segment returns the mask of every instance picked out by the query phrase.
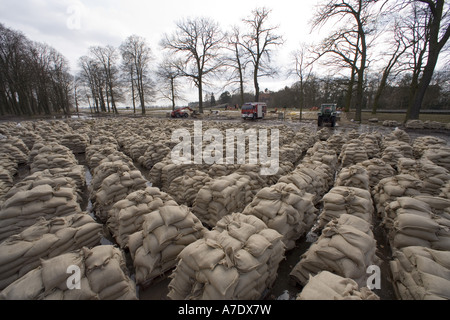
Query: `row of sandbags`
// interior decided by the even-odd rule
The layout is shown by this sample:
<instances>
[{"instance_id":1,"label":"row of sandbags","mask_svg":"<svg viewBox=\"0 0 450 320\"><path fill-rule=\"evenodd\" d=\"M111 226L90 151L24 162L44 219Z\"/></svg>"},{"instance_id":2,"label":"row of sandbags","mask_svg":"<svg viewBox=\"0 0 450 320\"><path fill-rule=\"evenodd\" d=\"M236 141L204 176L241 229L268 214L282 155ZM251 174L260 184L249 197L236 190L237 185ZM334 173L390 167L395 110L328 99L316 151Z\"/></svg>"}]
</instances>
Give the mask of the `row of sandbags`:
<instances>
[{"instance_id":1,"label":"row of sandbags","mask_svg":"<svg viewBox=\"0 0 450 320\"><path fill-rule=\"evenodd\" d=\"M417 160L406 158L400 158L397 165L399 174L409 174L419 179L423 182L423 186L421 189L421 193L438 196L440 192L440 189L444 186L446 182L450 180L450 174L448 170L441 166L437 165L425 158Z\"/></svg>"},{"instance_id":2,"label":"row of sandbags","mask_svg":"<svg viewBox=\"0 0 450 320\"><path fill-rule=\"evenodd\" d=\"M12 187L14 181L12 176L9 171L9 170L4 169L0 164L0 205L1 207L1 202L4 198L5 196Z\"/></svg>"},{"instance_id":3,"label":"row of sandbags","mask_svg":"<svg viewBox=\"0 0 450 320\"><path fill-rule=\"evenodd\" d=\"M152 187L148 187L144 190L138 190L127 195L125 199L116 202L108 212L107 225L111 233L115 240L122 249L128 246L129 236L141 230L146 215L156 210L165 205L178 205L168 194L161 191L157 188Z\"/></svg>"},{"instance_id":4,"label":"row of sandbags","mask_svg":"<svg viewBox=\"0 0 450 320\"><path fill-rule=\"evenodd\" d=\"M56 142L37 142L35 144L30 152L29 157L30 173L32 174L41 171L47 170L52 174L57 175L61 175L72 178L76 181L78 190L81 193L86 183L85 170L84 166L78 164L78 162L70 149Z\"/></svg>"},{"instance_id":5,"label":"row of sandbags","mask_svg":"<svg viewBox=\"0 0 450 320\"><path fill-rule=\"evenodd\" d=\"M366 148L362 141L357 139L353 139L344 144L340 153L339 157L339 161L342 167L347 167L369 159Z\"/></svg>"},{"instance_id":6,"label":"row of sandbags","mask_svg":"<svg viewBox=\"0 0 450 320\"><path fill-rule=\"evenodd\" d=\"M315 275L310 277L307 283L297 297L297 300L379 300L381 299L366 286L359 286L354 280L337 275L328 271L323 271Z\"/></svg>"},{"instance_id":7,"label":"row of sandbags","mask_svg":"<svg viewBox=\"0 0 450 320\"><path fill-rule=\"evenodd\" d=\"M0 292L0 300L137 300L137 294L135 282L129 277L124 254L120 249L111 245L95 246L91 249L86 247L48 259L43 259L38 267L32 270Z\"/></svg>"},{"instance_id":8,"label":"row of sandbags","mask_svg":"<svg viewBox=\"0 0 450 320\"><path fill-rule=\"evenodd\" d=\"M320 236L300 258L300 260L291 271L290 275L293 280L303 286L307 284L311 275L313 276L323 271L329 271L339 276L352 279L361 287L365 286L367 282L367 275L366 270L369 266L379 264L379 259L376 255L376 242L371 229L372 224L354 215L342 214L340 217L329 222L323 230Z\"/></svg>"},{"instance_id":9,"label":"row of sandbags","mask_svg":"<svg viewBox=\"0 0 450 320\"><path fill-rule=\"evenodd\" d=\"M450 251L435 250L421 246L410 246L393 251L393 259L390 263L390 267L392 275L392 280L395 292L398 299L407 300L450 300Z\"/></svg>"},{"instance_id":10,"label":"row of sandbags","mask_svg":"<svg viewBox=\"0 0 450 320\"><path fill-rule=\"evenodd\" d=\"M386 215L383 221L384 226L388 229L389 239L392 248L399 249L410 246L421 246L439 250L450 251L450 200L438 197L424 196L417 196L415 197L400 197L390 203L385 207Z\"/></svg>"},{"instance_id":11,"label":"row of sandbags","mask_svg":"<svg viewBox=\"0 0 450 320\"><path fill-rule=\"evenodd\" d=\"M138 190L144 190L147 186L147 181L139 170L131 170L123 161L119 160L115 162L122 165L119 167L125 168L108 175L102 180L98 189L91 192L91 199L93 206L94 213L99 220L104 223L107 221L109 212L115 203L126 198L131 193ZM96 177L96 174L101 174L101 170L96 170L93 177ZM107 164L107 158L101 162Z\"/></svg>"},{"instance_id":12,"label":"row of sandbags","mask_svg":"<svg viewBox=\"0 0 450 320\"><path fill-rule=\"evenodd\" d=\"M169 298L175 300L191 299L216 300L250 300L261 299L266 291L272 287L277 277L279 263L284 257L284 246L281 235L274 230L269 228L258 217L234 213L220 220L212 231L205 232L204 237L188 245L179 255L179 262L171 276L172 280L169 284Z\"/></svg>"},{"instance_id":13,"label":"row of sandbags","mask_svg":"<svg viewBox=\"0 0 450 320\"><path fill-rule=\"evenodd\" d=\"M240 212L244 209L246 205L252 201L254 196L265 184L262 178L257 174L251 172L248 174L234 173L230 175L222 177L212 180L198 192L193 205L193 212L204 224L211 226L215 226L218 221L228 214L235 212Z\"/></svg>"},{"instance_id":14,"label":"row of sandbags","mask_svg":"<svg viewBox=\"0 0 450 320\"><path fill-rule=\"evenodd\" d=\"M335 174L335 170L326 164L318 161L314 161L306 159L299 164L292 172L281 177L278 182L282 182L288 184L292 183L299 189L314 195L313 202L316 205L333 184Z\"/></svg>"},{"instance_id":15,"label":"row of sandbags","mask_svg":"<svg viewBox=\"0 0 450 320\"><path fill-rule=\"evenodd\" d=\"M84 154L89 143L89 137L87 134L73 133L69 133L64 135L61 137L60 143L71 150L74 154Z\"/></svg>"},{"instance_id":16,"label":"row of sandbags","mask_svg":"<svg viewBox=\"0 0 450 320\"><path fill-rule=\"evenodd\" d=\"M417 137L413 142L413 147L414 157L417 159L421 158L426 150L430 148L438 148L442 146L445 147L448 143L443 139L437 137L431 136L420 136L422 137Z\"/></svg>"},{"instance_id":17,"label":"row of sandbags","mask_svg":"<svg viewBox=\"0 0 450 320\"><path fill-rule=\"evenodd\" d=\"M372 221L374 210L371 193L367 190L361 189L356 187L342 186L335 186L326 194L325 194L322 200L323 205L323 209L319 216L318 227L323 228L331 221L338 218L343 214L346 214L358 217L369 223L372 223Z\"/></svg>"},{"instance_id":18,"label":"row of sandbags","mask_svg":"<svg viewBox=\"0 0 450 320\"><path fill-rule=\"evenodd\" d=\"M77 213L81 213L81 209L78 200L78 194L73 188L45 185L39 185L28 190L19 191L5 201L0 208L0 242L12 235L20 233L24 229L31 226L41 218L50 219L56 217L60 217Z\"/></svg>"},{"instance_id":19,"label":"row of sandbags","mask_svg":"<svg viewBox=\"0 0 450 320\"><path fill-rule=\"evenodd\" d=\"M361 164L351 165L352 166L342 168L338 174L336 179L335 186L346 186L363 189L364 190L370 190L370 178L368 170ZM370 161L369 159L365 161Z\"/></svg>"},{"instance_id":20,"label":"row of sandbags","mask_svg":"<svg viewBox=\"0 0 450 320\"><path fill-rule=\"evenodd\" d=\"M77 214L45 220L44 218L38 220L38 222L16 235L11 236L0 244L0 290L2 290L13 282L40 265L40 259L47 259L55 257L61 254L86 247L92 247L100 244L102 230L102 226L94 221L91 216L84 214Z\"/></svg>"},{"instance_id":21,"label":"row of sandbags","mask_svg":"<svg viewBox=\"0 0 450 320\"><path fill-rule=\"evenodd\" d=\"M255 216L263 221L268 227L277 231L283 236L283 241L288 251L295 247L295 241L306 234L312 227L317 215L317 210L314 206L313 199L314 195L308 193L298 188L293 184L288 184L280 182L272 186L264 188L258 192L250 204L243 210L243 214Z\"/></svg>"},{"instance_id":22,"label":"row of sandbags","mask_svg":"<svg viewBox=\"0 0 450 320\"><path fill-rule=\"evenodd\" d=\"M136 275L136 282L138 285L147 283L169 271L175 268L178 261L177 258L181 251L194 242L202 238L206 230L198 218L185 206L180 206L175 203L166 203L142 217L142 226L139 231L129 236L128 245L135 269Z\"/></svg>"}]
</instances>

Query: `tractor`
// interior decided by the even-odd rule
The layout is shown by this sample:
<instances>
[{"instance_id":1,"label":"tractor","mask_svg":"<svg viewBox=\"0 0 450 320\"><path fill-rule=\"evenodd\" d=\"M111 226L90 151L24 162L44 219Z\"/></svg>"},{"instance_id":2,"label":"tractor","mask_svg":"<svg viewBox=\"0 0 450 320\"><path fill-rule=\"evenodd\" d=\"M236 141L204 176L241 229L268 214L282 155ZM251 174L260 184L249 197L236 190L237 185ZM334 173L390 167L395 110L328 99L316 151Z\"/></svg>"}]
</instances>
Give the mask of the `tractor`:
<instances>
[{"instance_id":1,"label":"tractor","mask_svg":"<svg viewBox=\"0 0 450 320\"><path fill-rule=\"evenodd\" d=\"M318 114L318 125L319 127L323 126L324 123L330 123L331 127L335 127L337 119L337 104L322 104L320 110Z\"/></svg>"}]
</instances>

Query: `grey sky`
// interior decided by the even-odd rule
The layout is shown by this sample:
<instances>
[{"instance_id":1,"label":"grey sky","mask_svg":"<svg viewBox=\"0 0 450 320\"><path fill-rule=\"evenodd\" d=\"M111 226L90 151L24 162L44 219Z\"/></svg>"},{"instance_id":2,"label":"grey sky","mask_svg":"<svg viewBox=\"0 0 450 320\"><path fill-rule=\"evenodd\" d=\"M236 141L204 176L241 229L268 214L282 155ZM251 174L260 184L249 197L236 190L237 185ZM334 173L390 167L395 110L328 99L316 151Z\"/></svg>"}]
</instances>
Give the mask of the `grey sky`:
<instances>
[{"instance_id":1,"label":"grey sky","mask_svg":"<svg viewBox=\"0 0 450 320\"><path fill-rule=\"evenodd\" d=\"M224 31L234 24L240 24L242 19L248 16L253 8L265 6L273 10L270 19L270 25L280 25L279 33L283 35L286 41L285 45L278 50L275 62L280 68L287 68L290 61L290 53L299 47L300 42L311 42L318 39L317 34L309 34L310 29L308 23L312 16L315 1L303 0L278 0L229 0L225 1L197 0L188 1L184 0L157 1L117 0L2 0L0 4L0 21L8 27L19 30L32 40L46 43L54 47L70 60L72 71L76 71L78 58L86 54L90 45L112 45L117 47L129 35L136 34L146 38L154 53L158 58L160 51L158 44L164 33L171 33L175 28L175 22L186 17L208 16L218 22ZM294 79L287 80L283 73L277 80L261 79L261 89L277 90L292 83ZM249 89L253 88L249 82Z\"/></svg>"}]
</instances>

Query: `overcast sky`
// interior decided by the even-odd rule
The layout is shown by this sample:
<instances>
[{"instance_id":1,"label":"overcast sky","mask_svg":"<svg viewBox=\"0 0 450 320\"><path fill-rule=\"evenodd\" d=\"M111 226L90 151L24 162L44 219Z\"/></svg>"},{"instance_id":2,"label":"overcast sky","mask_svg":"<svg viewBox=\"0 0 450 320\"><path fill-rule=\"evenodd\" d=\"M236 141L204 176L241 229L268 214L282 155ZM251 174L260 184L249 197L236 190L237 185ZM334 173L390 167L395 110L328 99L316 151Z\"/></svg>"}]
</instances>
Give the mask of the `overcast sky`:
<instances>
[{"instance_id":1,"label":"overcast sky","mask_svg":"<svg viewBox=\"0 0 450 320\"><path fill-rule=\"evenodd\" d=\"M77 59L87 53L89 47L95 45L112 45L118 47L130 34L136 34L146 38L156 57L160 51L158 44L164 33L172 33L175 29L175 21L188 17L208 16L218 22L223 30L228 30L233 24L238 24L251 13L253 8L265 6L273 10L270 19L270 25L279 25L279 32L286 40L285 45L278 50L276 62L280 68L288 65L291 52L299 47L300 43L318 41L318 34L310 34L309 22L313 14L316 1L304 0L231 0L223 1L201 0L168 0L164 1L116 0L0 0L0 21L7 27L22 31L29 39L49 44L68 58L73 72L77 68ZM264 89L277 90L294 82L294 78L288 79L283 75L275 80L261 80L260 87ZM248 87L251 91L251 82Z\"/></svg>"}]
</instances>

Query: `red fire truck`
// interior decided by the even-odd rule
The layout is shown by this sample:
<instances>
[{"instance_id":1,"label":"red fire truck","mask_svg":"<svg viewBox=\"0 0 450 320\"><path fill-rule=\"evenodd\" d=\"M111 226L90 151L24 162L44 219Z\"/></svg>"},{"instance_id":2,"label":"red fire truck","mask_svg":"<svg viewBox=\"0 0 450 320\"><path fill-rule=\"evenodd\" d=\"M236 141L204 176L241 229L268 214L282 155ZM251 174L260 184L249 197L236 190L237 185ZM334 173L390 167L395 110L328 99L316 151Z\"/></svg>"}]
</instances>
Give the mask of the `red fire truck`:
<instances>
[{"instance_id":1,"label":"red fire truck","mask_svg":"<svg viewBox=\"0 0 450 320\"><path fill-rule=\"evenodd\" d=\"M259 119L263 119L265 116L267 112L267 107L266 103L254 102L250 102L252 103L247 103L242 106L242 117L244 120L248 119L252 119L254 120Z\"/></svg>"}]
</instances>

